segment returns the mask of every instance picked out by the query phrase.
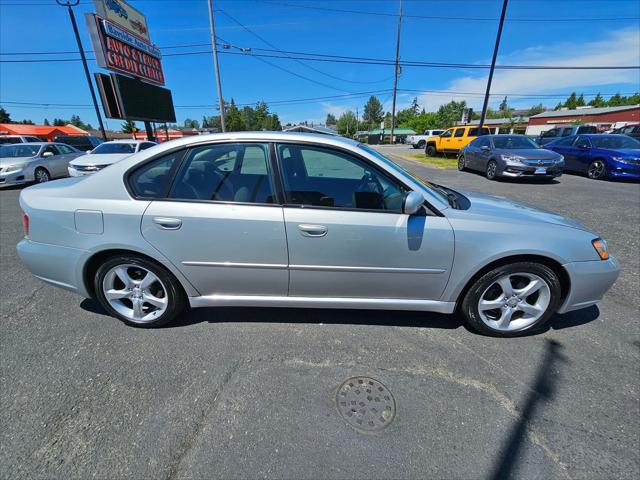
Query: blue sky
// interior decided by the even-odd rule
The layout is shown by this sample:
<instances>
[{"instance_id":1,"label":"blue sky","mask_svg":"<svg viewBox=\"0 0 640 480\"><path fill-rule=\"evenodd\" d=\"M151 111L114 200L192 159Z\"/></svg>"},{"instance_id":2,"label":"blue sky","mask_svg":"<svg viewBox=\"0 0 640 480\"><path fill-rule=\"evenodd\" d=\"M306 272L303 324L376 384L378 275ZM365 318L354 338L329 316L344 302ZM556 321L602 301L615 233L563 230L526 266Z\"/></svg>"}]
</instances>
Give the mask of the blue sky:
<instances>
[{"instance_id":1,"label":"blue sky","mask_svg":"<svg viewBox=\"0 0 640 480\"><path fill-rule=\"evenodd\" d=\"M339 12L334 9L396 14L399 1L279 0L270 1L220 0L213 3L223 11L216 13L217 35L238 47L273 48L234 22L231 16L277 49L337 55L393 59L397 21L394 16ZM640 1L634 0L510 0L498 62L508 64L583 65L640 65ZM390 111L393 66L266 59L289 73L249 56L220 55L224 97L240 104L332 96L383 90L378 96ZM401 42L401 60L414 61L481 64L490 62L502 0L405 0ZM38 123L44 118L68 117L75 113L95 125L97 121L90 107L17 106L8 102L91 104L80 62L56 63L0 63L0 103L17 119L29 118ZM511 106L524 107L541 102L552 108L559 99L539 96L576 92L630 93L640 90L639 70L590 71L519 70L495 72L492 103L496 107L506 92ZM66 10L51 0L0 0L0 53L63 51L76 49ZM464 99L479 110L485 85L486 70L404 67L398 88L417 91L398 94L399 108L405 107L414 95L429 111L453 99ZM152 40L160 47L205 43L210 41L206 0L131 0L131 4L146 14ZM211 55L164 56L163 61L167 85L173 92L178 122L216 113L212 105L217 101ZM362 108L368 95L271 105L284 123L304 120L322 122L328 112L338 115L346 109ZM93 10L92 1L82 0L76 11L85 50L92 49L82 14ZM207 47L163 49L163 53L206 51ZM37 59L45 56L1 56L0 60ZM108 120L108 127L118 129L120 121ZM73 55L57 55L48 58L68 58ZM96 64L90 61L91 71L98 71ZM312 78L316 83L298 77L293 74ZM415 18L421 16L457 18Z\"/></svg>"}]
</instances>

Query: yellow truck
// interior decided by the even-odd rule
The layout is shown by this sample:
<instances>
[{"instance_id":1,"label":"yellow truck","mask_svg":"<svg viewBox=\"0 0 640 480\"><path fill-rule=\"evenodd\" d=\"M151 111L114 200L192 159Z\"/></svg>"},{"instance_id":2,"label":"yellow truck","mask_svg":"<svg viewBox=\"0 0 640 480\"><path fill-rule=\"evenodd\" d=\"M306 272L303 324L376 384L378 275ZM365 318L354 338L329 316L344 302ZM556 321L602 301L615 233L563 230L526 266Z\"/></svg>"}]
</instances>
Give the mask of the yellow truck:
<instances>
[{"instance_id":1,"label":"yellow truck","mask_svg":"<svg viewBox=\"0 0 640 480\"><path fill-rule=\"evenodd\" d=\"M428 156L434 156L439 153L452 153L456 154L465 146L478 136L478 126L459 126L445 130L441 135L429 137L426 142L425 153ZM483 127L483 134L490 134L490 129Z\"/></svg>"}]
</instances>

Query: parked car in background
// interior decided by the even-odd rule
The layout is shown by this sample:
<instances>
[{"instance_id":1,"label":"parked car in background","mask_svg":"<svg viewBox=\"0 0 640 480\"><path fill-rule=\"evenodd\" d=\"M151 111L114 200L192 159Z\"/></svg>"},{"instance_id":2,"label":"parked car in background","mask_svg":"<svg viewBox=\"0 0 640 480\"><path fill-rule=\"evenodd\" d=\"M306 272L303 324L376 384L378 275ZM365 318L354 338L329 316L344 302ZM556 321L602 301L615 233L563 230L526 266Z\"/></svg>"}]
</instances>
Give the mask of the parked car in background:
<instances>
[{"instance_id":1,"label":"parked car in background","mask_svg":"<svg viewBox=\"0 0 640 480\"><path fill-rule=\"evenodd\" d=\"M434 156L439 153L453 153L457 154L461 149L478 136L478 126L460 126L445 130L442 134L428 139L426 144L425 153L428 156ZM491 130L483 127L483 135L489 134Z\"/></svg>"},{"instance_id":2,"label":"parked car in background","mask_svg":"<svg viewBox=\"0 0 640 480\"><path fill-rule=\"evenodd\" d=\"M580 125L578 126L574 125L572 126L557 127L542 133L538 138L537 143L542 146L547 144L560 138L581 134L595 134L599 132L596 126L588 125Z\"/></svg>"},{"instance_id":3,"label":"parked car in background","mask_svg":"<svg viewBox=\"0 0 640 480\"><path fill-rule=\"evenodd\" d=\"M415 149L420 149L424 148L428 139L433 136L437 136L443 133L445 130L425 130L422 135L409 135L406 139L406 143L411 145Z\"/></svg>"},{"instance_id":4,"label":"parked car in background","mask_svg":"<svg viewBox=\"0 0 640 480\"><path fill-rule=\"evenodd\" d=\"M79 156L83 155L83 153L65 144L42 142L38 143L30 142L0 146L0 186L23 184L32 182L43 183L55 178L68 176L68 163Z\"/></svg>"},{"instance_id":5,"label":"parked car in background","mask_svg":"<svg viewBox=\"0 0 640 480\"><path fill-rule=\"evenodd\" d=\"M484 173L488 179L493 180L499 177L530 177L552 179L561 175L564 165L563 156L550 150L541 148L529 138L523 135L508 135L486 135L476 138L461 150L458 160L458 167L459 171L472 170Z\"/></svg>"},{"instance_id":6,"label":"parked car in background","mask_svg":"<svg viewBox=\"0 0 640 480\"><path fill-rule=\"evenodd\" d=\"M90 175L135 153L157 145L155 142L148 141L126 140L116 140L102 143L90 152L75 160L69 164L68 172L70 176L79 176Z\"/></svg>"},{"instance_id":7,"label":"parked car in background","mask_svg":"<svg viewBox=\"0 0 640 480\"><path fill-rule=\"evenodd\" d=\"M60 135L53 140L56 142L63 143L71 146L79 150L84 152L88 152L92 150L104 141L97 137L89 135Z\"/></svg>"},{"instance_id":8,"label":"parked car in background","mask_svg":"<svg viewBox=\"0 0 640 480\"><path fill-rule=\"evenodd\" d=\"M622 134L633 137L640 140L640 124L633 124L631 125L627 125L616 129L611 131L610 133L615 134Z\"/></svg>"},{"instance_id":9,"label":"parked car in background","mask_svg":"<svg viewBox=\"0 0 640 480\"><path fill-rule=\"evenodd\" d=\"M581 309L597 303L616 280L620 267L598 235L584 226L562 216L489 195L459 191L415 177L378 152L355 141L335 136L276 132L237 132L179 139L132 156L80 181L74 178L24 189L19 200L24 214L25 238L18 244L18 254L29 270L40 279L87 297L96 297L110 314L133 326L150 327L166 324L190 307L221 306L399 309L453 313L458 306L471 327L486 334L509 337L540 327L553 313Z\"/></svg>"},{"instance_id":10,"label":"parked car in background","mask_svg":"<svg viewBox=\"0 0 640 480\"><path fill-rule=\"evenodd\" d=\"M561 139L547 145L548 148L564 156L565 160L565 171L582 173L593 179L618 178L640 179L640 141L629 136L616 134L608 134L606 135L579 135Z\"/></svg>"},{"instance_id":11,"label":"parked car in background","mask_svg":"<svg viewBox=\"0 0 640 480\"><path fill-rule=\"evenodd\" d=\"M12 135L0 135L0 145L8 144L27 143L36 143L44 141L39 138L34 136Z\"/></svg>"}]
</instances>

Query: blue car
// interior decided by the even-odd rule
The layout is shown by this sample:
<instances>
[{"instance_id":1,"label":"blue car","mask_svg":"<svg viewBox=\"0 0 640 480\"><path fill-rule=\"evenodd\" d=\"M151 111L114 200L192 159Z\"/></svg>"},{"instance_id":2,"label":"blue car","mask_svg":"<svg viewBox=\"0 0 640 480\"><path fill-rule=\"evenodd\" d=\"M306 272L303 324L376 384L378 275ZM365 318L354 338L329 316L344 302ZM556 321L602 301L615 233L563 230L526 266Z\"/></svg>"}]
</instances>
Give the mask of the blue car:
<instances>
[{"instance_id":1,"label":"blue car","mask_svg":"<svg viewBox=\"0 0 640 480\"><path fill-rule=\"evenodd\" d=\"M545 148L563 155L565 162L565 171L584 173L591 179L616 178L624 178L640 180L640 141L626 135L606 134L586 134L566 137L545 145Z\"/></svg>"}]
</instances>

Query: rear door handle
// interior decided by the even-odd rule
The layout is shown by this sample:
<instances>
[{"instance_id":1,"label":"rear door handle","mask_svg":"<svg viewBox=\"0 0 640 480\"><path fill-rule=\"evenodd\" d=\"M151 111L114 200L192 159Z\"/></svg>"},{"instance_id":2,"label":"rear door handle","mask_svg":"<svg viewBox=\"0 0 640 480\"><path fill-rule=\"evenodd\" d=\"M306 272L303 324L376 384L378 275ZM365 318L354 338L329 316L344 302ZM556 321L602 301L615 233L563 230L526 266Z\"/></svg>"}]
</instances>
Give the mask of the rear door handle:
<instances>
[{"instance_id":1,"label":"rear door handle","mask_svg":"<svg viewBox=\"0 0 640 480\"><path fill-rule=\"evenodd\" d=\"M160 229L167 230L176 230L180 228L182 224L182 220L176 218L164 217L153 217L153 221Z\"/></svg>"},{"instance_id":2,"label":"rear door handle","mask_svg":"<svg viewBox=\"0 0 640 480\"><path fill-rule=\"evenodd\" d=\"M299 224L298 227L299 230L302 235L308 237L322 237L326 235L328 230L326 226L321 225L307 224Z\"/></svg>"}]
</instances>

